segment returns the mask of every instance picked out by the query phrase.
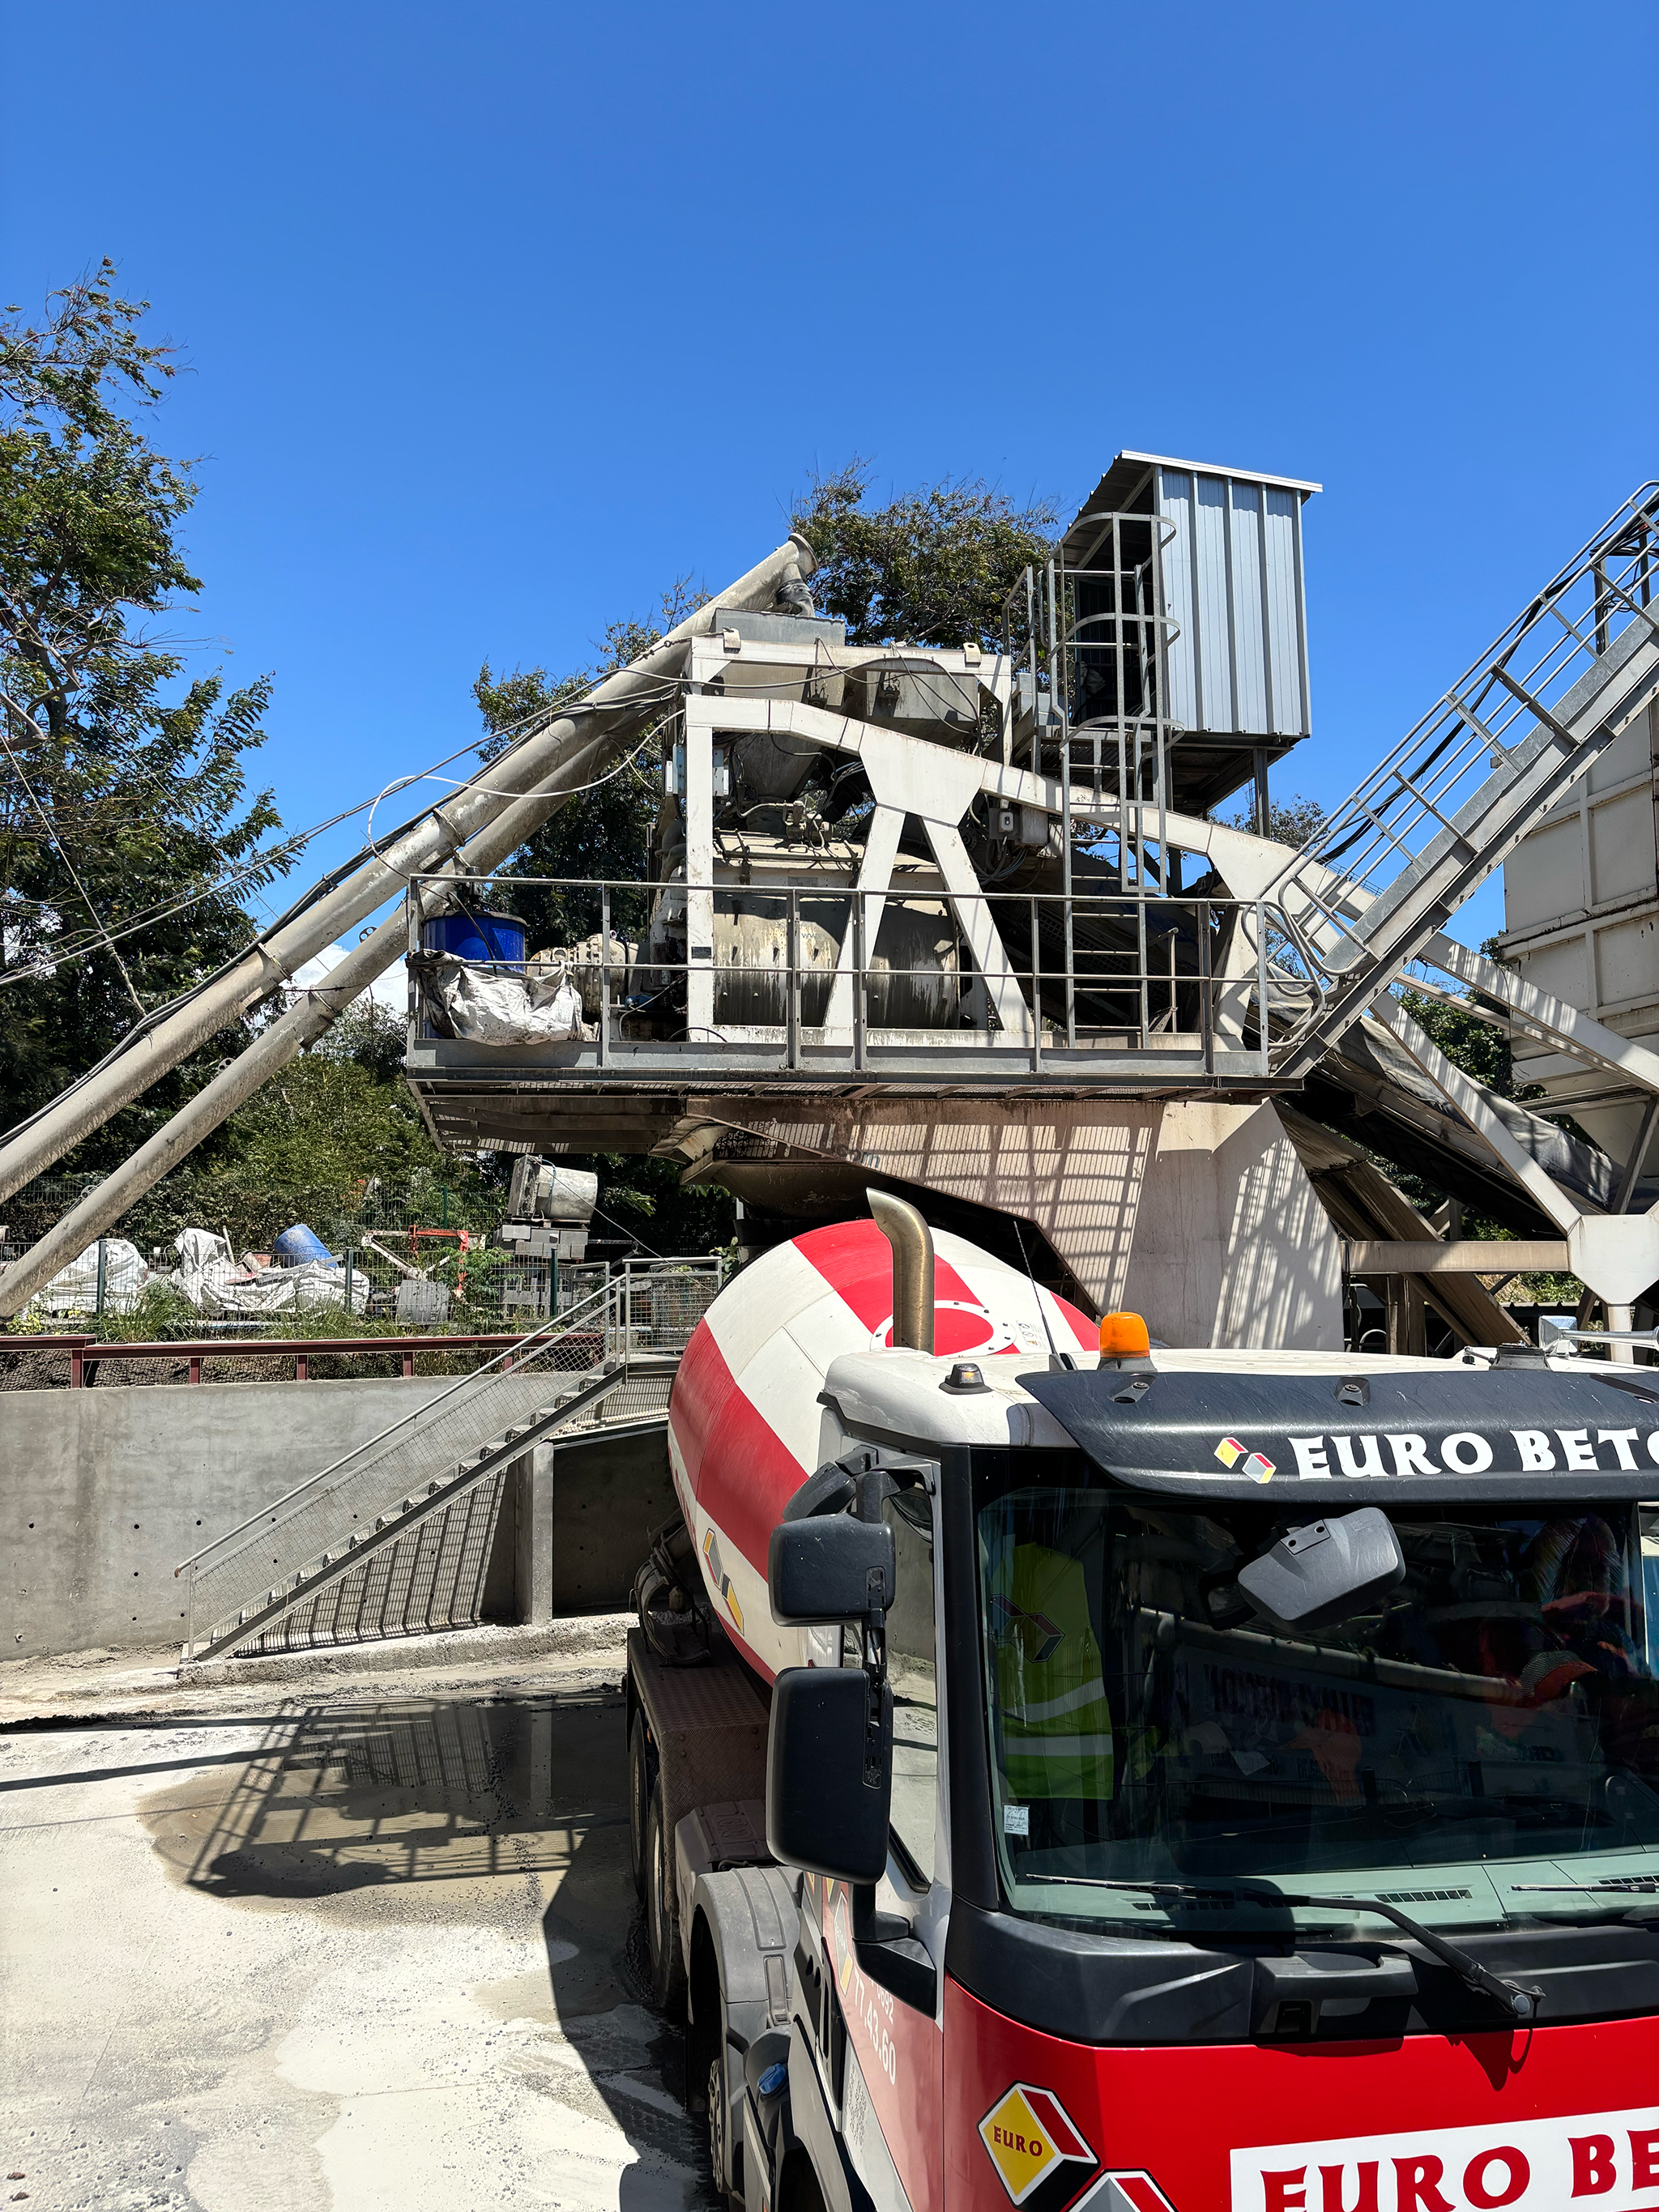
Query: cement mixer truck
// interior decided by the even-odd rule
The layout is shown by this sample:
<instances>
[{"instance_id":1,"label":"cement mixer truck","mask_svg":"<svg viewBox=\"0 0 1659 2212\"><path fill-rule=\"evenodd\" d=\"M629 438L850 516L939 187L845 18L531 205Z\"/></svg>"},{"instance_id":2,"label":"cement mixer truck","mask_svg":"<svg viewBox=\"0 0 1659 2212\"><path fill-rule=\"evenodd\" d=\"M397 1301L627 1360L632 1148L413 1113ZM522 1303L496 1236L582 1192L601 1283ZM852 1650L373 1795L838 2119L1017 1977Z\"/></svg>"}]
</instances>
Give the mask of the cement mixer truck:
<instances>
[{"instance_id":1,"label":"cement mixer truck","mask_svg":"<svg viewBox=\"0 0 1659 2212\"><path fill-rule=\"evenodd\" d=\"M872 1218L814 1230L763 1255L709 1309L674 1383L670 1449L682 1520L657 1537L638 1583L627 1688L633 1856L658 2002L685 2021L690 2096L705 2107L715 2185L746 2212L1451 2212L1659 2205L1659 1379L1643 1369L1509 1347L1452 1360L1152 1347L1133 1315L1100 1322L881 1193Z\"/></svg>"}]
</instances>

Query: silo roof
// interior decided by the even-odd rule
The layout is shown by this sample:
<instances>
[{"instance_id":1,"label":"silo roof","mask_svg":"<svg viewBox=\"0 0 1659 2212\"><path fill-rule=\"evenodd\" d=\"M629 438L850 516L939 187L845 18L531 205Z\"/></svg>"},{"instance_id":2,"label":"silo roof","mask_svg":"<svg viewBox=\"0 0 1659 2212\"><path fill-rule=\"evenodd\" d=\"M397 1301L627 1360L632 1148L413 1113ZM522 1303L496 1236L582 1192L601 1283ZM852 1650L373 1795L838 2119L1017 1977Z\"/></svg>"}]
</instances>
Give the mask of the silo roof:
<instances>
[{"instance_id":1,"label":"silo roof","mask_svg":"<svg viewBox=\"0 0 1659 2212\"><path fill-rule=\"evenodd\" d=\"M1061 544L1069 558L1083 549L1073 546L1072 538L1085 516L1116 512L1150 511L1150 500L1145 497L1152 469L1159 467L1200 476L1228 477L1240 481L1295 491L1305 496L1322 490L1320 483L1252 469L1197 462L1190 459L1131 451L1120 452L1064 535Z\"/></svg>"}]
</instances>

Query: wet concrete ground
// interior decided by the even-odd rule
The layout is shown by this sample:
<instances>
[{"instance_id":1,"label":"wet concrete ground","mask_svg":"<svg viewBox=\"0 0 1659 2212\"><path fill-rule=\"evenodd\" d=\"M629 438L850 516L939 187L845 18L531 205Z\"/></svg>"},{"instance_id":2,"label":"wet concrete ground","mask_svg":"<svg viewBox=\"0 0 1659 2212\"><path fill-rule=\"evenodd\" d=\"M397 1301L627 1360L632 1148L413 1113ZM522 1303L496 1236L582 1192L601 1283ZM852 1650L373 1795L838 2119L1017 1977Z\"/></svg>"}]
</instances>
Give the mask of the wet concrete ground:
<instances>
[{"instance_id":1,"label":"wet concrete ground","mask_svg":"<svg viewBox=\"0 0 1659 2212\"><path fill-rule=\"evenodd\" d=\"M629 1952L635 1902L628 1863L619 1655L613 1663L550 1662L500 1686L373 1682L311 1697L292 1680L188 1715L39 1728L0 1738L0 2200L43 2208L178 2208L182 2212L465 2212L484 2207L623 2207L637 2212L712 2207L697 2124L681 2109L680 2040L649 2008Z\"/></svg>"}]
</instances>

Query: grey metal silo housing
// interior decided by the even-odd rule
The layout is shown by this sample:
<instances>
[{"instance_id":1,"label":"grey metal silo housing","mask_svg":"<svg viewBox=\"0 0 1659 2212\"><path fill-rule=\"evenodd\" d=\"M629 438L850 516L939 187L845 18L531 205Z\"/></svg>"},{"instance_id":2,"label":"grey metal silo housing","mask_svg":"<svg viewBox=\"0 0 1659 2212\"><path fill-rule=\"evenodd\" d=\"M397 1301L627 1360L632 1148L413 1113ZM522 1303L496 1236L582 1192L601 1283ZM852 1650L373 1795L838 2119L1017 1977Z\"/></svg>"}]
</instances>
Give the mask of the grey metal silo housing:
<instances>
[{"instance_id":1,"label":"grey metal silo housing","mask_svg":"<svg viewBox=\"0 0 1659 2212\"><path fill-rule=\"evenodd\" d=\"M1267 768L1310 733L1302 509L1317 483L1127 451L1119 454L1063 537L1061 552L1066 569L1088 570L1109 529L1106 516L1133 514L1160 517L1169 717L1178 739L1170 756L1172 802L1183 811L1203 813L1255 777L1264 804Z\"/></svg>"}]
</instances>

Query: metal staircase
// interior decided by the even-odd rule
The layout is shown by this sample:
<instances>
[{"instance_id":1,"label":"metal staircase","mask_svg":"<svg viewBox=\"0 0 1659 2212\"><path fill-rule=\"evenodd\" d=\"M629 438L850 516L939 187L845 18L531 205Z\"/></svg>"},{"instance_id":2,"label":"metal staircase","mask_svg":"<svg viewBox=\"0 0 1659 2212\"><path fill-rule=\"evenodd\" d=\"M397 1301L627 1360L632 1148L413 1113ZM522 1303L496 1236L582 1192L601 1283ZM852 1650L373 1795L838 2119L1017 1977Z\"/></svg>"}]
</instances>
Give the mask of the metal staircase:
<instances>
[{"instance_id":1,"label":"metal staircase","mask_svg":"<svg viewBox=\"0 0 1659 2212\"><path fill-rule=\"evenodd\" d=\"M1636 492L1515 620L1472 669L1343 804L1264 893L1279 908L1285 935L1272 945L1275 1009L1285 1014L1270 1048L1274 1075L1300 1080L1433 939L1455 912L1659 691L1659 611L1652 605L1659 555L1659 484Z\"/></svg>"},{"instance_id":2,"label":"metal staircase","mask_svg":"<svg viewBox=\"0 0 1659 2212\"><path fill-rule=\"evenodd\" d=\"M541 1327L185 1560L174 1571L187 1582L185 1662L423 1632L475 1621L507 1469L538 1442L662 1419L680 1345L641 1346L640 1285L624 1275ZM719 1286L716 1267L710 1262L707 1295Z\"/></svg>"}]
</instances>

